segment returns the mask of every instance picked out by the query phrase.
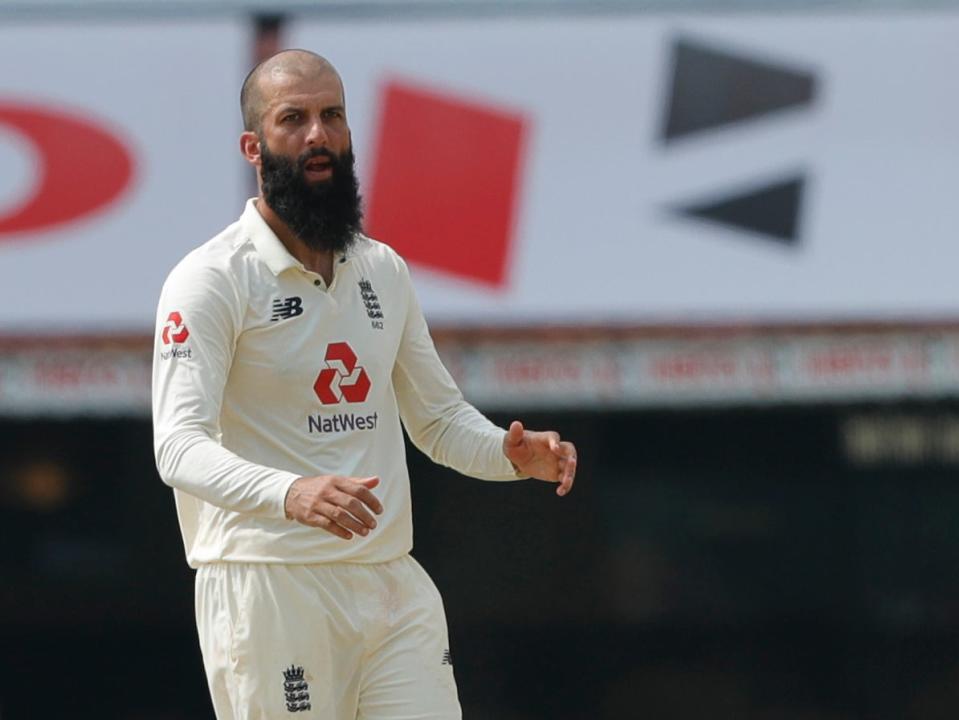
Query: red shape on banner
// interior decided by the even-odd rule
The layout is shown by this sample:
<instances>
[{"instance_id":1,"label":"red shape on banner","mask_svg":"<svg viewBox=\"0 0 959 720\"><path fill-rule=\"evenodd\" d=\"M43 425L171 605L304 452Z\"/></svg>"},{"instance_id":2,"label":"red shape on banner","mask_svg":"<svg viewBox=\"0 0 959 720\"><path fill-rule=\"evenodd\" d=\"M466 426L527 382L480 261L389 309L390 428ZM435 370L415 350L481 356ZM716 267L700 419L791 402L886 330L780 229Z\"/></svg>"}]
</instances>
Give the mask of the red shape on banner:
<instances>
[{"instance_id":1,"label":"red shape on banner","mask_svg":"<svg viewBox=\"0 0 959 720\"><path fill-rule=\"evenodd\" d=\"M0 125L13 130L29 142L39 157L39 181L34 193L23 203L7 214L0 217L0 241L4 234L37 231L77 219L112 203L128 188L133 176L133 158L121 140L92 120L56 108L0 102Z\"/></svg>"},{"instance_id":2,"label":"red shape on banner","mask_svg":"<svg viewBox=\"0 0 959 720\"><path fill-rule=\"evenodd\" d=\"M412 262L501 289L506 283L512 236L518 201L525 122L522 116L473 101L459 99L392 81L380 93L381 110L373 182L368 202L367 229L372 236L383 240Z\"/></svg>"}]
</instances>

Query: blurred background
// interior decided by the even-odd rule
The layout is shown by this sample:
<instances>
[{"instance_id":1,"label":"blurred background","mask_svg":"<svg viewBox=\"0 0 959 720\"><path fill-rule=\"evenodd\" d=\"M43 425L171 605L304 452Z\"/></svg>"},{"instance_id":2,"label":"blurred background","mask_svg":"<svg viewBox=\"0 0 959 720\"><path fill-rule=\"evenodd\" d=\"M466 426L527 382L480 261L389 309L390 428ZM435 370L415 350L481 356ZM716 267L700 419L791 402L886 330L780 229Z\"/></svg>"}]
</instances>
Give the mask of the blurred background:
<instances>
[{"instance_id":1,"label":"blurred background","mask_svg":"<svg viewBox=\"0 0 959 720\"><path fill-rule=\"evenodd\" d=\"M122 1L2 0L0 4L0 701L0 719L198 720L212 717L193 624L192 573L185 564L171 492L158 478L153 461L148 398L155 306L162 280L180 257L233 221L256 186L238 151L240 83L253 63L283 47L304 47L327 55L343 74L369 232L407 256L438 347L468 398L498 422L557 429L580 447L576 492L562 501L541 483L494 484L461 478L410 450L416 531L414 552L444 593L464 716L472 720L576 719L931 720L959 717L959 252L959 87L959 3L880 0L609 0Z\"/></svg>"}]
</instances>

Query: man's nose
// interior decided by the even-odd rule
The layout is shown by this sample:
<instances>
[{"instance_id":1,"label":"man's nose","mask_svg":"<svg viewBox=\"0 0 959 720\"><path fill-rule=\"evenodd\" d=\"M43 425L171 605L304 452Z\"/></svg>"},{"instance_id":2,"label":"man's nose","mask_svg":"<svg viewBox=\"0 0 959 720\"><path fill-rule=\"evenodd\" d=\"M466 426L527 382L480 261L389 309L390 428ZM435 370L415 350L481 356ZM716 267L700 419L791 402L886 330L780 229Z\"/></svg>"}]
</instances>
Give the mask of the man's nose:
<instances>
[{"instance_id":1,"label":"man's nose","mask_svg":"<svg viewBox=\"0 0 959 720\"><path fill-rule=\"evenodd\" d=\"M311 123L306 140L307 144L311 146L326 147L328 143L328 137L323 124L320 120L318 120Z\"/></svg>"}]
</instances>

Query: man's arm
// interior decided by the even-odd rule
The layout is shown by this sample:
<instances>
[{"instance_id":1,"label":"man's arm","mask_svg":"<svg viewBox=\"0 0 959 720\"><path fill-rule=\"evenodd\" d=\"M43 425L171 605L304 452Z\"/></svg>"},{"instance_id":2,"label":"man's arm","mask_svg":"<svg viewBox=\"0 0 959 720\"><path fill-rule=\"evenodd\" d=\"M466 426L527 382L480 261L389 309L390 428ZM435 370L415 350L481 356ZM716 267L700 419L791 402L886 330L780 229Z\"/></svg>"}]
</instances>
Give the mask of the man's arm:
<instances>
[{"instance_id":1,"label":"man's arm","mask_svg":"<svg viewBox=\"0 0 959 720\"><path fill-rule=\"evenodd\" d=\"M306 477L247 461L221 446L219 420L223 394L246 304L231 278L225 272L184 264L176 269L164 286L159 305L153 379L154 438L157 467L164 482L216 506L243 513L291 519L350 540L355 532L364 535L377 526L373 515L384 512L380 501L370 492L379 480L326 475Z\"/></svg>"},{"instance_id":2,"label":"man's arm","mask_svg":"<svg viewBox=\"0 0 959 720\"><path fill-rule=\"evenodd\" d=\"M165 483L214 505L238 512L283 518L286 491L298 475L246 461L220 445L219 418L224 389L232 362L236 339L241 326L244 305L235 284L225 271L201 265L190 256L171 273L164 286L158 308L153 371L153 409L155 454L159 473Z\"/></svg>"},{"instance_id":3,"label":"man's arm","mask_svg":"<svg viewBox=\"0 0 959 720\"><path fill-rule=\"evenodd\" d=\"M520 423L514 421L508 433L496 426L465 400L437 354L405 266L401 267L409 294L407 319L393 374L393 381L402 420L413 443L433 460L467 475L489 480L513 480L529 477L561 483L558 493L564 496L572 486L576 467L575 449L571 443L562 442L556 432L537 433L525 430Z\"/></svg>"}]
</instances>

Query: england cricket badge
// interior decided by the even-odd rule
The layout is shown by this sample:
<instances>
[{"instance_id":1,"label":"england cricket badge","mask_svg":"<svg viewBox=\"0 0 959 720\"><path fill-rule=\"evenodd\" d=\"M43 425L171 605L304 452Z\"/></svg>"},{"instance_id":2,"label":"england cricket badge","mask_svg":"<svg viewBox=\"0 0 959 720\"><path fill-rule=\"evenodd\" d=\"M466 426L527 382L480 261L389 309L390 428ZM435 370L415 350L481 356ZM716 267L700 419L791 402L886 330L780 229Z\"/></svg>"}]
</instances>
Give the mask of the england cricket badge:
<instances>
[{"instance_id":1,"label":"england cricket badge","mask_svg":"<svg viewBox=\"0 0 959 720\"><path fill-rule=\"evenodd\" d=\"M365 279L361 279L358 283L362 300L373 329L383 329L383 321L384 315L378 297L369 280Z\"/></svg>"},{"instance_id":2,"label":"england cricket badge","mask_svg":"<svg viewBox=\"0 0 959 720\"><path fill-rule=\"evenodd\" d=\"M308 684L304 677L304 668L300 666L292 665L283 671L284 681L283 685L287 710L291 713L311 710L309 690Z\"/></svg>"}]
</instances>

